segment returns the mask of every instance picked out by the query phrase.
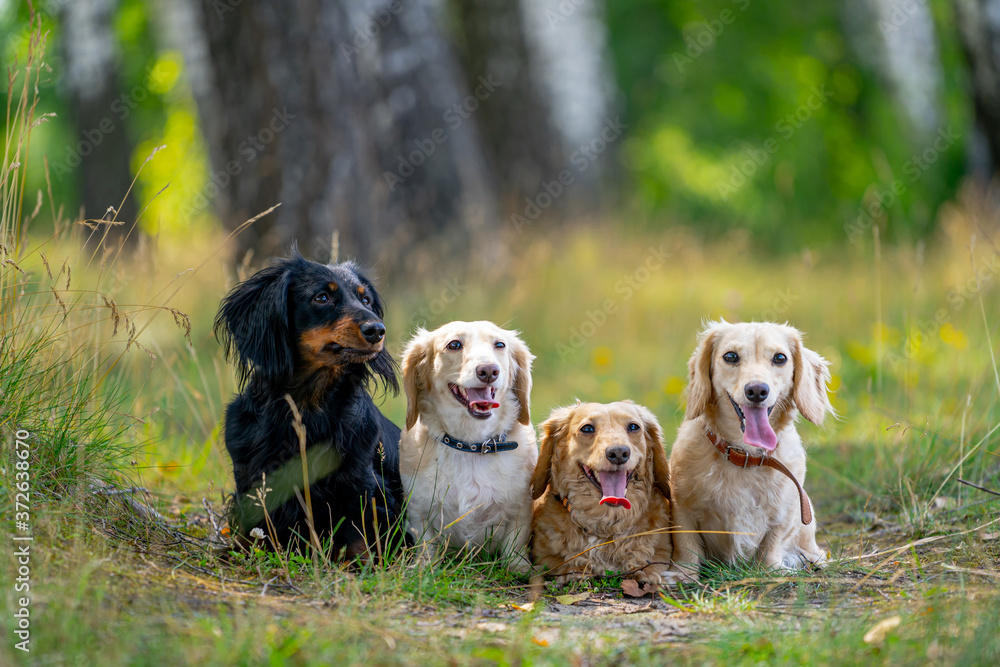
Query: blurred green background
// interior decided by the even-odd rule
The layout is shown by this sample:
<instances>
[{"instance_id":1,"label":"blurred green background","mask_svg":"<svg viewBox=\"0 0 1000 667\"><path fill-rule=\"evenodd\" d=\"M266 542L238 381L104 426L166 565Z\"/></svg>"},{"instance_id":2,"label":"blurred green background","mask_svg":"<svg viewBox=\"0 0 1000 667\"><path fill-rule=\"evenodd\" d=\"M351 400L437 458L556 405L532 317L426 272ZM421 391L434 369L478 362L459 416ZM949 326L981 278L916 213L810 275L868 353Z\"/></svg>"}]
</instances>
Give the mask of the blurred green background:
<instances>
[{"instance_id":1,"label":"blurred green background","mask_svg":"<svg viewBox=\"0 0 1000 667\"><path fill-rule=\"evenodd\" d=\"M970 63L964 58L956 14L959 4L851 0L814 4L746 0L573 2L305 3L292 20L250 3L134 0L35 3L51 42L49 75L40 82L41 110L58 114L37 132L34 160L48 156L54 198L74 213L85 204L88 217L103 217L104 209L88 200L84 172L96 169L123 189L157 145L167 146L141 173L131 212L148 205L139 227L146 232L190 233L221 223L229 229L279 200L289 208L288 186L248 172L280 168L297 159L304 166L372 149L377 166L357 170L361 179L383 177L438 126L453 139L427 159L426 180L408 179L390 192L363 193L377 202L326 214L329 230L367 224L400 243L435 235L442 227L476 227L451 200L471 201L486 226L510 227L564 167L573 172L578 149L597 137L605 119L617 118L625 128L551 207L540 207L546 224L559 225L599 206L642 230L685 224L706 238L741 229L758 247L785 252L845 242L845 225L878 226L884 239L913 242L932 233L939 208L968 176L990 178L989 134L976 129ZM350 121L357 109L337 114L367 95L362 115L380 115L369 147L364 136L336 141L317 155L282 145L282 134L233 180L263 187L257 199L228 184L216 195L210 179L238 150L239 128L265 127L271 107L284 106L315 134L327 114ZM88 52L66 26L75 4L92 5L101 33L88 38L109 50L83 82L73 82L68 61ZM29 4L8 0L0 4L4 64L10 66L27 47ZM453 134L437 113L472 92L479 77L490 73L503 83ZM404 64L405 74L388 71L401 41L431 40L447 54ZM269 240L252 237L242 246L266 254L287 247L290 238L329 231L314 223ZM119 175L97 145L90 156L80 156L91 135L128 150L128 173ZM88 127L75 112L90 76L103 85ZM380 218L363 210L395 198L403 200L401 215ZM361 242L345 244L347 253L376 262L380 249ZM864 212L900 179L904 190L867 218ZM447 159L481 175L479 184L444 172ZM418 14L435 25L421 33L395 28ZM311 16L341 22L334 31L306 25ZM30 169L29 189L44 187L44 168ZM242 71L277 59L282 72ZM283 52L291 39L326 41ZM418 106L425 89L432 98L414 113L396 107ZM381 91L356 93L338 80ZM112 121L113 131L93 133L103 119ZM437 202L415 202L410 187ZM323 94L327 75L331 99L310 103ZM344 64L356 70L342 77L332 72Z\"/></svg>"}]
</instances>

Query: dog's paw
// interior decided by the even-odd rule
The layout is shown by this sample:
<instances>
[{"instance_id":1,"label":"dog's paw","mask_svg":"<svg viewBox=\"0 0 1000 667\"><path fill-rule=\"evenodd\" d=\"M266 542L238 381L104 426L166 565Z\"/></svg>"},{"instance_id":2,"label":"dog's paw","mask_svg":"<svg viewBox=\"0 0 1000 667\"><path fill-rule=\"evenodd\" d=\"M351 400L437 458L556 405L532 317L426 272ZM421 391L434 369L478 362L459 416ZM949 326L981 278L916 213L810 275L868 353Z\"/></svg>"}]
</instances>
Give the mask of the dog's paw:
<instances>
[{"instance_id":1,"label":"dog's paw","mask_svg":"<svg viewBox=\"0 0 1000 667\"><path fill-rule=\"evenodd\" d=\"M673 567L661 573L663 583L669 586L673 586L682 583L698 583L698 575L696 571L690 571L674 565Z\"/></svg>"},{"instance_id":2,"label":"dog's paw","mask_svg":"<svg viewBox=\"0 0 1000 667\"><path fill-rule=\"evenodd\" d=\"M637 583L642 584L645 589L648 586L652 588L664 583L665 581L665 576L669 572L665 570L661 571L647 568L636 573L634 577Z\"/></svg>"},{"instance_id":3,"label":"dog's paw","mask_svg":"<svg viewBox=\"0 0 1000 667\"><path fill-rule=\"evenodd\" d=\"M578 582L584 580L586 577L584 572L580 571L571 571L556 576L555 581L560 584L564 584Z\"/></svg>"},{"instance_id":4,"label":"dog's paw","mask_svg":"<svg viewBox=\"0 0 1000 667\"><path fill-rule=\"evenodd\" d=\"M809 568L820 569L826 566L828 562L827 554L825 552L818 551L810 553L803 552L801 555L804 561L803 568Z\"/></svg>"},{"instance_id":5,"label":"dog's paw","mask_svg":"<svg viewBox=\"0 0 1000 667\"><path fill-rule=\"evenodd\" d=\"M820 552L810 553L805 553L797 549L786 553L782 558L773 564L773 568L784 571L794 571L824 567L827 562L826 555Z\"/></svg>"}]
</instances>

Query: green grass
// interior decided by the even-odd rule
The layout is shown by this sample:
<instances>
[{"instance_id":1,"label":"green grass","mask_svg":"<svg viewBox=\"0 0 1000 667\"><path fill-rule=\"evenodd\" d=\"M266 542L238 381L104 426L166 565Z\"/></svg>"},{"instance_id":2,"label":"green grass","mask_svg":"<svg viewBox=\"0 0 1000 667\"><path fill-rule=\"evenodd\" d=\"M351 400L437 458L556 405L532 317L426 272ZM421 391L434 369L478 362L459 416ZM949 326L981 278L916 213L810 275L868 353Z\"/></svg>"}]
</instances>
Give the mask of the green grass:
<instances>
[{"instance_id":1,"label":"green grass","mask_svg":"<svg viewBox=\"0 0 1000 667\"><path fill-rule=\"evenodd\" d=\"M390 348L397 355L416 326L482 318L520 329L535 354L533 420L539 424L552 408L574 400L636 399L657 413L669 441L682 418L686 363L703 319L786 319L808 333L807 343L832 361L838 421L800 427L811 460L807 485L833 563L822 571L787 576L750 565L707 568L703 582L633 599L623 594L620 576L560 587L518 575L479 555L444 558L411 549L387 564L348 568L293 554L231 553L215 537L231 474L219 431L222 410L236 386L210 329L219 300L232 283L225 240L213 232L198 240L161 238L127 258L81 250L83 227L60 220L55 203L25 212L22 163L32 119L29 86L7 135L23 140L7 147L0 196L1 267L0 430L6 446L20 428L32 433L32 654L13 649L15 542L0 538L1 664L645 664L680 663L995 664L1000 656L1000 595L996 591L1000 542L996 497L957 482L958 477L999 490L1000 384L990 336L1000 318L996 276L986 271L978 285L969 278L996 258L998 247L968 206L952 206L929 247L876 247L873 241L776 257L738 236L705 244L675 229L644 237L623 236L616 221L500 239L509 257L493 266L463 266L457 261L420 276L397 275L390 262L376 268L387 301ZM16 459L0 465L0 511L13 517ZM880 638L863 639L878 622L897 616L900 624ZM405 401L396 395L382 407L399 424ZM23 228L47 226L51 210L54 237Z\"/></svg>"}]
</instances>

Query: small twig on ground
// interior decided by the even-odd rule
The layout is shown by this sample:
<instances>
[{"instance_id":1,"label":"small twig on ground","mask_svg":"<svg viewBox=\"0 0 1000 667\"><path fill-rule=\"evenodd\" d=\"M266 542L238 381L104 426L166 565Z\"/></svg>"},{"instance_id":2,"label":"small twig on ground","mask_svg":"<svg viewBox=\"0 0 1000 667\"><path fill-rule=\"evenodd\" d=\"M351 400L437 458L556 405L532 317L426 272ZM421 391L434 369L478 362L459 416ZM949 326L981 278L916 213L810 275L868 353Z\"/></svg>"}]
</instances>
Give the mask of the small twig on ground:
<instances>
[{"instance_id":1,"label":"small twig on ground","mask_svg":"<svg viewBox=\"0 0 1000 667\"><path fill-rule=\"evenodd\" d=\"M108 496L112 496L133 493L138 493L140 492L146 495L151 495L151 491L143 487L130 487L122 489L104 488L97 488L92 491L98 494Z\"/></svg>"},{"instance_id":2,"label":"small twig on ground","mask_svg":"<svg viewBox=\"0 0 1000 667\"><path fill-rule=\"evenodd\" d=\"M986 571L987 570L964 568L949 564L943 564L942 567L946 570L954 572L970 574L992 578L996 578L1000 577L1000 572Z\"/></svg>"},{"instance_id":3,"label":"small twig on ground","mask_svg":"<svg viewBox=\"0 0 1000 667\"><path fill-rule=\"evenodd\" d=\"M124 502L142 518L148 521L159 522L165 524L169 521L154 508L134 498L134 490L139 490L149 494L149 491L140 487L133 487L133 489L117 489L110 485L99 480L93 479L89 486L90 491L96 495L101 495L106 497L123 496Z\"/></svg>"},{"instance_id":4,"label":"small twig on ground","mask_svg":"<svg viewBox=\"0 0 1000 667\"><path fill-rule=\"evenodd\" d=\"M990 489L984 487L961 478L956 478L958 482L985 492L996 496L1000 496L1000 492L994 491Z\"/></svg>"},{"instance_id":5,"label":"small twig on ground","mask_svg":"<svg viewBox=\"0 0 1000 667\"><path fill-rule=\"evenodd\" d=\"M210 542L226 544L222 537L222 530L218 518L219 517L212 507L208 499L203 497L202 502L203 506L206 510L207 516L213 528L212 535L210 538Z\"/></svg>"}]
</instances>

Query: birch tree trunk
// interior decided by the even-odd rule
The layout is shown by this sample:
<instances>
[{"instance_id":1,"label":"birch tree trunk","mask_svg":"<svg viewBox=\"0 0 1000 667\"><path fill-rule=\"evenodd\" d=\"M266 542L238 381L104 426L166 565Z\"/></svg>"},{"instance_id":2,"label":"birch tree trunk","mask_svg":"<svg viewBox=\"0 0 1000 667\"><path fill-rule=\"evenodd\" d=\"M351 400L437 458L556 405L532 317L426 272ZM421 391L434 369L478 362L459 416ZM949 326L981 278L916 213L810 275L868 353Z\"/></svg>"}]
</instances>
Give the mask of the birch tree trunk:
<instances>
[{"instance_id":1,"label":"birch tree trunk","mask_svg":"<svg viewBox=\"0 0 1000 667\"><path fill-rule=\"evenodd\" d=\"M65 63L65 84L73 119L78 131L75 143L69 147L64 155L56 155L49 169L54 179L78 178L84 216L93 220L115 220L121 223L108 229L102 225L90 237L100 240L107 230L107 241L115 246L127 237L129 246L138 239L138 230L132 230L138 211L129 192L133 177L130 166L133 147L126 125L128 111L122 100L113 23L116 0L75 0L60 6L60 47Z\"/></svg>"}]
</instances>

